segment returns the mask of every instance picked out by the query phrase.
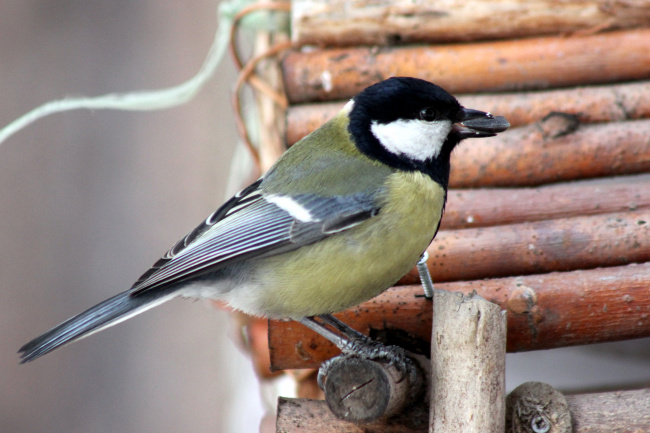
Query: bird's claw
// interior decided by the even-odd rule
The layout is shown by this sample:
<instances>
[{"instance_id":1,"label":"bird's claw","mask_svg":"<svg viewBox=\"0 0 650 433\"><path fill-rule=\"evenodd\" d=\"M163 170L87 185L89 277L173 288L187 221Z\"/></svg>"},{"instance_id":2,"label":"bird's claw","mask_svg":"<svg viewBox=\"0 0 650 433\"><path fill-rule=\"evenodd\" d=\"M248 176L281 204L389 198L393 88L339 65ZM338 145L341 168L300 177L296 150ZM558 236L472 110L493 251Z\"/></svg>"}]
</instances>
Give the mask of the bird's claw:
<instances>
[{"instance_id":1,"label":"bird's claw","mask_svg":"<svg viewBox=\"0 0 650 433\"><path fill-rule=\"evenodd\" d=\"M411 380L417 373L413 361L406 355L406 351L402 348L397 346L387 346L375 341L368 337L362 336L363 338L348 340L346 344L340 347L343 356L353 357L363 359L376 361L388 364L395 367L400 373L400 377L396 382L400 382L409 377ZM324 390L324 383L330 369L336 358L332 358L322 363L317 376L317 382L320 388Z\"/></svg>"}]
</instances>

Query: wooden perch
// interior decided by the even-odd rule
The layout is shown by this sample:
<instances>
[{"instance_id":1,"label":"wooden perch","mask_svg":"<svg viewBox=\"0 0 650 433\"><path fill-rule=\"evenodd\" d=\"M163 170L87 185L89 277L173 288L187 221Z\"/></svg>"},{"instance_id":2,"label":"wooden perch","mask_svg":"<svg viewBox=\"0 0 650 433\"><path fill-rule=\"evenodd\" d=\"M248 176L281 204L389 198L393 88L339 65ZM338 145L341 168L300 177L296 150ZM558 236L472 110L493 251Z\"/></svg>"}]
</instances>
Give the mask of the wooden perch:
<instances>
[{"instance_id":1,"label":"wooden perch","mask_svg":"<svg viewBox=\"0 0 650 433\"><path fill-rule=\"evenodd\" d=\"M579 394L565 396L570 411L573 418L573 433L638 433L650 431L650 389L588 394ZM331 412L324 401L280 398L278 406L277 433L423 433L428 431L428 411L421 410L404 414L388 423L370 426L360 426L337 419ZM548 433L558 433L553 430Z\"/></svg>"},{"instance_id":2,"label":"wooden perch","mask_svg":"<svg viewBox=\"0 0 650 433\"><path fill-rule=\"evenodd\" d=\"M407 412L401 413L394 417L371 424L358 425L338 418L332 413L324 400L294 399L279 397L278 405L276 428L276 433L405 433L415 433L426 432L428 428L428 407L421 405L410 408Z\"/></svg>"},{"instance_id":3,"label":"wooden perch","mask_svg":"<svg viewBox=\"0 0 650 433\"><path fill-rule=\"evenodd\" d=\"M448 191L448 200L440 229L445 230L464 228L482 227L561 218L646 209L650 209L650 173L641 175L595 179L548 185L532 188L452 189Z\"/></svg>"},{"instance_id":4,"label":"wooden perch","mask_svg":"<svg viewBox=\"0 0 650 433\"><path fill-rule=\"evenodd\" d=\"M480 295L508 312L508 331L507 350L511 352L526 351L621 340L650 336L650 263L636 265L541 275L437 284L437 289L468 294L475 290ZM421 285L392 288L375 298L336 316L356 329L390 344L399 345L415 353L429 353L432 317L431 301L423 298ZM271 369L313 368L340 352L329 342L298 323L271 321L269 329Z\"/></svg>"},{"instance_id":5,"label":"wooden perch","mask_svg":"<svg viewBox=\"0 0 650 433\"><path fill-rule=\"evenodd\" d=\"M474 294L467 297L462 294L437 290L433 297L433 320L431 340L431 378L430 421L429 432L503 433L505 425L505 372L506 350L506 316L500 307Z\"/></svg>"},{"instance_id":6,"label":"wooden perch","mask_svg":"<svg viewBox=\"0 0 650 433\"><path fill-rule=\"evenodd\" d=\"M478 140L468 140L456 148L452 154L450 184L451 188L461 188L495 186L531 186L554 182L586 178L649 172L650 166L650 119L580 126L576 131L576 124L562 115L557 115L535 124L507 131L499 136Z\"/></svg>"},{"instance_id":7,"label":"wooden perch","mask_svg":"<svg viewBox=\"0 0 650 433\"><path fill-rule=\"evenodd\" d=\"M537 89L612 82L650 78L650 53L647 42L650 38L650 28L586 36L552 37L455 45L420 46L380 49L372 47L320 50L305 52L289 52L283 60L282 65L286 93L291 103L346 99L353 96L371 84L391 76L414 76L434 82L453 94L477 92Z\"/></svg>"},{"instance_id":8,"label":"wooden perch","mask_svg":"<svg viewBox=\"0 0 650 433\"><path fill-rule=\"evenodd\" d=\"M560 2L549 0L541 0L522 2L482 0L464 1L449 1L423 0L416 2L409 0L388 1L348 0L294 0L292 10L292 37L296 43L326 46L339 45L383 45L406 42L452 42L485 39L501 39L540 35L609 29L650 26L650 1L623 2L614 2L603 0Z\"/></svg>"},{"instance_id":9,"label":"wooden perch","mask_svg":"<svg viewBox=\"0 0 650 433\"><path fill-rule=\"evenodd\" d=\"M640 211L577 217L491 227L471 229L440 231L428 249L429 257L427 264L434 282L466 280L592 268L604 266L615 266L629 263L650 261L650 209ZM401 280L399 284L416 284L420 279L415 268Z\"/></svg>"},{"instance_id":10,"label":"wooden perch","mask_svg":"<svg viewBox=\"0 0 650 433\"><path fill-rule=\"evenodd\" d=\"M650 98L646 97L650 92L650 81L641 82L529 92L469 95L458 95L458 99L464 106L490 112L506 117L510 123L512 128L536 122L553 112L562 112L576 115L580 123L610 122L637 119L650 117ZM346 101L296 105L288 107L286 118L287 123L286 140L288 145L292 145L330 119L348 102Z\"/></svg>"},{"instance_id":11,"label":"wooden perch","mask_svg":"<svg viewBox=\"0 0 650 433\"><path fill-rule=\"evenodd\" d=\"M392 363L382 362L345 355L331 359L324 380L324 388L325 398L331 411L340 419L352 422L367 424L391 417L401 412L410 404L415 402L417 398L423 398L424 384L423 375L418 367L412 362L408 362L403 369Z\"/></svg>"},{"instance_id":12,"label":"wooden perch","mask_svg":"<svg viewBox=\"0 0 650 433\"><path fill-rule=\"evenodd\" d=\"M543 431L550 433L622 433L626 432L633 433L650 431L650 389L616 392L569 395L565 396L553 387L539 382L527 382L517 387L507 398L507 431L513 433L531 433Z\"/></svg>"},{"instance_id":13,"label":"wooden perch","mask_svg":"<svg viewBox=\"0 0 650 433\"><path fill-rule=\"evenodd\" d=\"M637 433L650 431L650 389L643 389L639 390L573 395L566 396L567 402L572 415L574 427L573 433Z\"/></svg>"}]
</instances>

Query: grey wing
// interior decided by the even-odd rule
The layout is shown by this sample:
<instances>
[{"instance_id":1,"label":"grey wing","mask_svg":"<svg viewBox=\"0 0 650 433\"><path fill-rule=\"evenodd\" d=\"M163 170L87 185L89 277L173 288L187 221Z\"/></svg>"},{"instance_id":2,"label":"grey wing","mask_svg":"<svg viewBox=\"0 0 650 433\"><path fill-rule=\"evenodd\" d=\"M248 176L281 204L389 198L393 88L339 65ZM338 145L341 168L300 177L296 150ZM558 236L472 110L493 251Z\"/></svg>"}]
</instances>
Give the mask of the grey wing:
<instances>
[{"instance_id":1,"label":"grey wing","mask_svg":"<svg viewBox=\"0 0 650 433\"><path fill-rule=\"evenodd\" d=\"M363 193L346 196L325 197L306 194L292 196L278 195L263 195L258 189L259 181L232 198L195 229L182 239L133 285L131 294L135 295L171 283L182 281L229 264L244 260L275 255L296 249L353 227L377 215L380 209L373 196Z\"/></svg>"}]
</instances>

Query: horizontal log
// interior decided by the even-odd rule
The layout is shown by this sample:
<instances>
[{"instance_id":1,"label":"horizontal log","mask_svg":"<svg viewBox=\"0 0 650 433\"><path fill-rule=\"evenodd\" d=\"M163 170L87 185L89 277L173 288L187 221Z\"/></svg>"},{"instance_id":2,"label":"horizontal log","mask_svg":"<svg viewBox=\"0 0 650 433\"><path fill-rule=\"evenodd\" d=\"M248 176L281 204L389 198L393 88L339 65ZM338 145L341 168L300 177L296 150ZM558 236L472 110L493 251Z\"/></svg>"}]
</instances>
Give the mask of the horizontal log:
<instances>
[{"instance_id":1,"label":"horizontal log","mask_svg":"<svg viewBox=\"0 0 650 433\"><path fill-rule=\"evenodd\" d=\"M567 395L566 399L572 415L573 433L629 433L650 432L650 388L637 390L586 394Z\"/></svg>"},{"instance_id":2,"label":"horizontal log","mask_svg":"<svg viewBox=\"0 0 650 433\"><path fill-rule=\"evenodd\" d=\"M650 38L650 29L638 29L586 36L550 37L454 45L414 46L380 49L368 47L289 52L281 61L286 92L290 103L339 100L352 97L369 85L392 76L412 76L434 82L453 94L479 92L538 89L645 79L650 78L650 53L647 42Z\"/></svg>"},{"instance_id":3,"label":"horizontal log","mask_svg":"<svg viewBox=\"0 0 650 433\"><path fill-rule=\"evenodd\" d=\"M585 394L566 395L566 400L573 419L573 433L637 433L650 431L650 389ZM337 419L329 410L325 402L316 400L280 398L278 406L277 433L382 433L386 432L405 433L422 433L428 431L428 410L413 411L402 415L397 419L382 424L369 426L360 426Z\"/></svg>"},{"instance_id":4,"label":"horizontal log","mask_svg":"<svg viewBox=\"0 0 650 433\"><path fill-rule=\"evenodd\" d=\"M436 284L437 289L468 294L475 292L507 311L508 324L507 337L507 352L518 352L630 339L650 336L650 262L626 266L506 278ZM415 353L429 353L432 321L431 301L423 298L421 285L393 287L379 296L358 306L336 315L342 320L359 331L390 344L397 344ZM269 327L271 369L315 368L325 360L337 355L339 351L333 344L296 322L271 321Z\"/></svg>"},{"instance_id":5,"label":"horizontal log","mask_svg":"<svg viewBox=\"0 0 650 433\"><path fill-rule=\"evenodd\" d=\"M518 92L512 93L457 95L459 100L464 106L498 114L507 118L512 128L539 121L552 112L560 112L574 114L581 123L610 122L645 118L650 117L650 98L644 96L650 94L650 81L629 83L531 92ZM347 101L336 101L334 102L294 105L289 107L286 116L287 127L286 132L287 145L292 145L303 137L319 127L341 110Z\"/></svg>"},{"instance_id":6,"label":"horizontal log","mask_svg":"<svg viewBox=\"0 0 650 433\"><path fill-rule=\"evenodd\" d=\"M510 130L495 137L477 140L466 140L452 152L450 184L451 188L463 188L497 186L531 186L554 182L597 177L650 172L650 119L579 126L573 133L576 124L558 124L557 119L564 121L564 116L557 115L535 124Z\"/></svg>"},{"instance_id":7,"label":"horizontal log","mask_svg":"<svg viewBox=\"0 0 650 433\"><path fill-rule=\"evenodd\" d=\"M358 425L351 422L338 419L327 406L326 402L321 400L298 399L279 397L278 402L276 429L276 433L412 433L428 431L428 408L423 404L412 408L394 417L371 424L364 424Z\"/></svg>"},{"instance_id":8,"label":"horizontal log","mask_svg":"<svg viewBox=\"0 0 650 433\"><path fill-rule=\"evenodd\" d=\"M638 210L650 208L650 174L602 178L554 184L531 188L494 188L472 189L452 189L448 191L448 199L441 225L441 230L491 226L569 217Z\"/></svg>"},{"instance_id":9,"label":"horizontal log","mask_svg":"<svg viewBox=\"0 0 650 433\"><path fill-rule=\"evenodd\" d=\"M427 264L434 282L466 280L594 268L604 266L613 266L650 261L650 209L637 211L577 217L472 229L440 231L428 249L429 258ZM400 280L400 284L417 284L420 280L415 268Z\"/></svg>"},{"instance_id":10,"label":"horizontal log","mask_svg":"<svg viewBox=\"0 0 650 433\"><path fill-rule=\"evenodd\" d=\"M537 35L608 29L650 26L650 1L614 2L606 0L559 2L553 0L513 1L474 0L470 1L408 0L389 1L347 0L293 0L292 5L292 38L298 43L324 46L343 45L384 45L397 43L430 42L453 42L486 39L503 39Z\"/></svg>"}]
</instances>

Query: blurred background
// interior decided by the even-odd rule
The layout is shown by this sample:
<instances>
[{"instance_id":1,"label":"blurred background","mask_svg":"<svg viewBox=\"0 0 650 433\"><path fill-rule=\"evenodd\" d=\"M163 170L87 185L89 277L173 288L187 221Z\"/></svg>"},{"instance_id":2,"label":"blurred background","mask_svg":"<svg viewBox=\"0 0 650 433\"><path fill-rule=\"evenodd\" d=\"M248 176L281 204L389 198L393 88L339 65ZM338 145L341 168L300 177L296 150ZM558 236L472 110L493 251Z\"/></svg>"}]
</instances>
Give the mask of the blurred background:
<instances>
[{"instance_id":1,"label":"blurred background","mask_svg":"<svg viewBox=\"0 0 650 433\"><path fill-rule=\"evenodd\" d=\"M178 239L186 234L222 203L237 141L229 97L236 75L227 57L216 76L188 106L157 112L76 111L44 118L0 145L0 427L3 432L257 432L262 412L259 389L249 360L233 342L229 316L204 302L176 300L29 364L19 366L16 351L24 343L67 318L127 288ZM175 1L22 0L3 2L0 11L0 122L2 126L44 102L69 96L161 88L178 84L196 74L212 42L216 27L217 0Z\"/></svg>"},{"instance_id":2,"label":"blurred background","mask_svg":"<svg viewBox=\"0 0 650 433\"><path fill-rule=\"evenodd\" d=\"M22 367L15 352L21 345L65 319L129 287L164 252L218 206L238 185L226 186L237 141L229 96L235 77L231 62L225 61L218 74L189 105L160 112L75 111L46 118L18 133L0 147L0 427L5 432L148 432L175 431L239 433L257 431L264 410L250 361L232 340L233 328L226 313L215 310L207 303L176 300ZM216 27L216 0L176 1L48 1L24 0L3 2L0 15L0 125L4 125L42 103L70 95L91 95L172 86L186 80L198 70L211 44ZM507 382L509 390L527 380L545 381L567 392L650 386L650 339L508 355Z\"/></svg>"}]
</instances>

